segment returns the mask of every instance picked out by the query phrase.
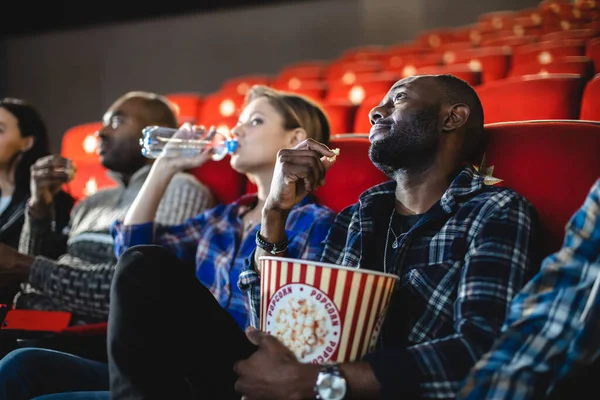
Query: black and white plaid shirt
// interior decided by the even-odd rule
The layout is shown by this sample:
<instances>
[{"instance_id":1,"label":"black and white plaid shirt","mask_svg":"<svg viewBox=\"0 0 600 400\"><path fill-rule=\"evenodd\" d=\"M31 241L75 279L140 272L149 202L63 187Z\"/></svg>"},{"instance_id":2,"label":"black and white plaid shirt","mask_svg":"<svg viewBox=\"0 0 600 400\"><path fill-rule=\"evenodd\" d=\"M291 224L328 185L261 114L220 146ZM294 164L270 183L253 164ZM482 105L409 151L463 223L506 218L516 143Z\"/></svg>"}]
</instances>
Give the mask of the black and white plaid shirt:
<instances>
[{"instance_id":1,"label":"black and white plaid shirt","mask_svg":"<svg viewBox=\"0 0 600 400\"><path fill-rule=\"evenodd\" d=\"M498 335L513 296L519 291L531 273L534 258L532 240L534 225L534 210L528 201L510 189L483 185L483 179L468 165L456 177L438 202L403 236L396 255L385 269L401 277L386 319L386 325L390 322L403 328L384 329L381 347L366 356L383 388L383 398L398 398L401 394L416 393L422 398L454 399L461 382L474 364L490 347ZM385 236L394 203L396 183L391 181L366 190L359 198L359 202L342 211L336 218L327 236L321 261L341 265L383 271L381 238ZM259 278L252 269L253 253L247 264L243 288L248 290L256 324L260 300Z\"/></svg>"}]
</instances>

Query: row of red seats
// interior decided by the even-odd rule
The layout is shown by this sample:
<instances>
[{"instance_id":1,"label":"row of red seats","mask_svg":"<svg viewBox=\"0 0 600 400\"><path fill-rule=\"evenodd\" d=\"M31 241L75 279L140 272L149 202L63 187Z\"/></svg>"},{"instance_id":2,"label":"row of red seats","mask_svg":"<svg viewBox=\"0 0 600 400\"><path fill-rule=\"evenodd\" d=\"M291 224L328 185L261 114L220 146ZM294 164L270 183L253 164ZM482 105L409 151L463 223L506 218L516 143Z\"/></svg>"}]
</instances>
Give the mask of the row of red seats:
<instances>
[{"instance_id":1,"label":"row of red seats","mask_svg":"<svg viewBox=\"0 0 600 400\"><path fill-rule=\"evenodd\" d=\"M600 74L586 84L578 75L540 75L517 78L511 78L483 85L476 88L484 107L486 123L543 119L578 119L594 121L600 121L600 109L597 105L597 100L600 96ZM77 178L66 187L77 198L96 192L98 188L113 185L112 181L102 172L96 151L97 140L93 133L100 128L101 123L95 122L71 128L65 135L63 141L62 154L74 160L78 166ZM324 107L330 119L333 134L358 133L367 133L370 128L368 113L378 103L389 88L387 84L380 87L381 92L368 98L359 106L342 103L325 103ZM192 95L168 96L174 102L191 107L198 98ZM230 128L238 122L235 112L231 117L216 119L213 124ZM229 99L225 96L220 99L222 104Z\"/></svg>"}]
</instances>

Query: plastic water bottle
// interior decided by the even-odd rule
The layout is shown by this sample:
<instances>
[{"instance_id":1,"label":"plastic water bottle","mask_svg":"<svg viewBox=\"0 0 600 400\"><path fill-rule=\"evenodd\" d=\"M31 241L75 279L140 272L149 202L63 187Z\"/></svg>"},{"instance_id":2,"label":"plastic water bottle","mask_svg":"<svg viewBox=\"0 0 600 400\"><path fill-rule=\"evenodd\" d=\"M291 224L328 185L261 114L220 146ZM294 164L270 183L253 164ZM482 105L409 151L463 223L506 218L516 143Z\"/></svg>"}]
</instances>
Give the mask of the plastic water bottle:
<instances>
[{"instance_id":1,"label":"plastic water bottle","mask_svg":"<svg viewBox=\"0 0 600 400\"><path fill-rule=\"evenodd\" d=\"M208 146L212 147L212 159L215 161L220 161L228 154L235 152L238 144L237 140L226 135L222 132L217 130L203 131L205 130L188 130L176 135L174 135L182 129L177 129L158 126L148 126L142 132L144 137L140 139L141 150L143 155L148 158L167 157L187 157L191 158L196 156Z\"/></svg>"}]
</instances>

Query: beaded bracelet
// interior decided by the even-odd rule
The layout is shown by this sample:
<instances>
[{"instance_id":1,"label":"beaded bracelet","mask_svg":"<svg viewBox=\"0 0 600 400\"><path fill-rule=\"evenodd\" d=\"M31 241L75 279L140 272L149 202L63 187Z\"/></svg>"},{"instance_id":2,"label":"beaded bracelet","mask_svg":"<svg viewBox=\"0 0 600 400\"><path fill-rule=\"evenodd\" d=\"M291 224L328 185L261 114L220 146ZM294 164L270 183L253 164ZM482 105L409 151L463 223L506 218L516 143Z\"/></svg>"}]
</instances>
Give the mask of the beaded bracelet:
<instances>
[{"instance_id":1,"label":"beaded bracelet","mask_svg":"<svg viewBox=\"0 0 600 400\"><path fill-rule=\"evenodd\" d=\"M256 236L256 246L274 255L280 254L286 251L288 247L289 242L287 237L280 242L276 243L271 243L265 240L265 238L260 235L260 231L257 229Z\"/></svg>"}]
</instances>

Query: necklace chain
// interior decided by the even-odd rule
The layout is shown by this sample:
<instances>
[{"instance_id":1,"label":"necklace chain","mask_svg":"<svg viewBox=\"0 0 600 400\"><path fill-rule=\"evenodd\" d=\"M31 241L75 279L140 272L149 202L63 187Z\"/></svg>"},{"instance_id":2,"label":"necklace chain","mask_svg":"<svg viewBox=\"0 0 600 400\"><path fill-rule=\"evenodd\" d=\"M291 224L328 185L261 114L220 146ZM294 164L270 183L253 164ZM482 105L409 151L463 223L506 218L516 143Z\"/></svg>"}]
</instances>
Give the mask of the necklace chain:
<instances>
[{"instance_id":1,"label":"necklace chain","mask_svg":"<svg viewBox=\"0 0 600 400\"><path fill-rule=\"evenodd\" d=\"M389 241L390 233L394 236L394 240L392 243L392 249L397 249L399 246L399 242L402 237L406 235L406 232L399 235L396 235L394 231L392 226L393 218L395 213L395 209L393 207L391 212L388 227L384 252L384 261L383 259L384 267L384 273L388 273L387 262L387 257Z\"/></svg>"}]
</instances>

